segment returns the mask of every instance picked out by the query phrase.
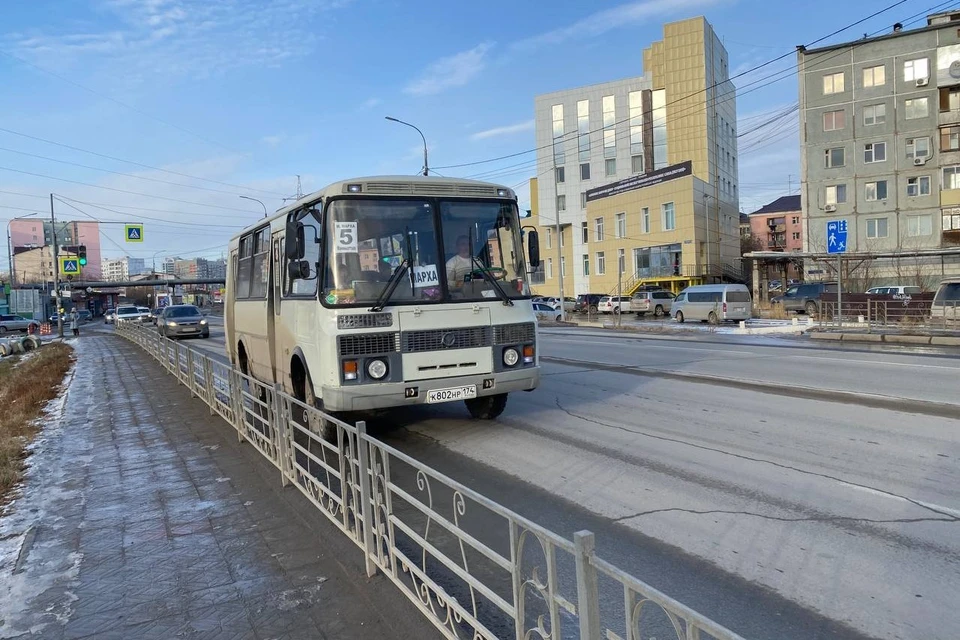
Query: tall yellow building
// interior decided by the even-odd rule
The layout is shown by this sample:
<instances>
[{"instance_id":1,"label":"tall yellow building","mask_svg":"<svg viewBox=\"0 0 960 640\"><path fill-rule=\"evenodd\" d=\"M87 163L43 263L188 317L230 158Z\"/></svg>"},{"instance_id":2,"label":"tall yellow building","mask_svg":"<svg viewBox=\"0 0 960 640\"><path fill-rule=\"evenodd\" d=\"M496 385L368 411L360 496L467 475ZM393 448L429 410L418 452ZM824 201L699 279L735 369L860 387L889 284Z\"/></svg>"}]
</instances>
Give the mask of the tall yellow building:
<instances>
[{"instance_id":1,"label":"tall yellow building","mask_svg":"<svg viewBox=\"0 0 960 640\"><path fill-rule=\"evenodd\" d=\"M727 53L708 22L700 17L664 25L664 39L643 50L643 76L540 95L535 99L539 178L531 181L532 218L525 223L539 227L543 265L533 276L534 291L544 295L558 295L562 276L564 294L631 292L641 284L654 282L677 290L689 284L740 279L738 228L739 221L735 89L729 79Z\"/></svg>"}]
</instances>

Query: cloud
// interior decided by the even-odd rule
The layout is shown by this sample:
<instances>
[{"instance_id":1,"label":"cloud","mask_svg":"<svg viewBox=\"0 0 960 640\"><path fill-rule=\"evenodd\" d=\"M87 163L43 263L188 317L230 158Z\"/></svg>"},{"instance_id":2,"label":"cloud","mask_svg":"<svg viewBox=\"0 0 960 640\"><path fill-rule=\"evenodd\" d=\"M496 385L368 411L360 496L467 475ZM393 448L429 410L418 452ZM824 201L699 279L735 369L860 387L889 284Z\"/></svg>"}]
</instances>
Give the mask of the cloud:
<instances>
[{"instance_id":1,"label":"cloud","mask_svg":"<svg viewBox=\"0 0 960 640\"><path fill-rule=\"evenodd\" d=\"M246 67L275 67L291 59L309 55L319 38L316 16L345 6L343 0L261 0L214 2L207 0L100 0L95 8L107 16L102 22L111 28L66 31L55 26L46 26L23 33L0 34L0 46L42 67L58 71L82 68L89 73L91 68L103 67L134 82L142 82L157 75L207 77Z\"/></svg>"},{"instance_id":2,"label":"cloud","mask_svg":"<svg viewBox=\"0 0 960 640\"><path fill-rule=\"evenodd\" d=\"M369 98L362 103L360 107L363 110L368 110L373 108L381 104L382 100L378 98Z\"/></svg>"},{"instance_id":3,"label":"cloud","mask_svg":"<svg viewBox=\"0 0 960 640\"><path fill-rule=\"evenodd\" d=\"M269 135L261 138L261 142L270 147L277 147L286 139L286 135Z\"/></svg>"},{"instance_id":4,"label":"cloud","mask_svg":"<svg viewBox=\"0 0 960 640\"><path fill-rule=\"evenodd\" d=\"M555 45L573 39L591 38L615 29L647 22L670 14L685 13L718 3L725 0L645 0L638 2L632 2L594 13L572 24L549 31L520 41L514 44L515 49L531 49L546 45Z\"/></svg>"},{"instance_id":5,"label":"cloud","mask_svg":"<svg viewBox=\"0 0 960 640\"><path fill-rule=\"evenodd\" d=\"M523 122L489 129L477 132L470 136L470 140L481 140L496 137L510 135L522 132L534 130L535 121L531 119Z\"/></svg>"},{"instance_id":6,"label":"cloud","mask_svg":"<svg viewBox=\"0 0 960 640\"><path fill-rule=\"evenodd\" d=\"M468 50L438 60L430 64L418 78L405 87L404 92L414 95L431 95L439 93L447 89L465 85L485 68L487 52L493 47L494 43L490 42L484 42Z\"/></svg>"}]
</instances>

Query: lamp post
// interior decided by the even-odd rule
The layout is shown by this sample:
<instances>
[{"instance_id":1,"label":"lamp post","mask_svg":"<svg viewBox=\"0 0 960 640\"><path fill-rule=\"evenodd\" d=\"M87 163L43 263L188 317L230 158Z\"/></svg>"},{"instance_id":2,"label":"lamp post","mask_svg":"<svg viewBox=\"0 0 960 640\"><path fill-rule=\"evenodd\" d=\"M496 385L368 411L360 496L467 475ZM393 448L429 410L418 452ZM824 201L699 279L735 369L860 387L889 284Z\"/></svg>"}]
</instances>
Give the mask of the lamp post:
<instances>
[{"instance_id":1,"label":"lamp post","mask_svg":"<svg viewBox=\"0 0 960 640\"><path fill-rule=\"evenodd\" d=\"M390 116L385 116L386 121L387 120L405 125L414 129L420 134L423 142L423 176L429 176L428 161L428 152L426 140L421 130L415 126L409 123Z\"/></svg>"},{"instance_id":2,"label":"lamp post","mask_svg":"<svg viewBox=\"0 0 960 640\"><path fill-rule=\"evenodd\" d=\"M159 255L165 251L161 250L154 253L151 260L152 260L152 273L156 274L155 262L155 258Z\"/></svg>"},{"instance_id":3,"label":"lamp post","mask_svg":"<svg viewBox=\"0 0 960 640\"><path fill-rule=\"evenodd\" d=\"M10 228L10 224L15 220L23 219L38 215L36 212L27 215L15 217L8 220L7 225L8 262L10 273L11 286L16 286L16 272L13 261L13 253L12 238Z\"/></svg>"},{"instance_id":4,"label":"lamp post","mask_svg":"<svg viewBox=\"0 0 960 640\"><path fill-rule=\"evenodd\" d=\"M268 217L267 216L267 211L266 207L263 202L255 198L243 195L238 196L242 199L254 201L258 202L263 208L264 214L264 218Z\"/></svg>"}]
</instances>

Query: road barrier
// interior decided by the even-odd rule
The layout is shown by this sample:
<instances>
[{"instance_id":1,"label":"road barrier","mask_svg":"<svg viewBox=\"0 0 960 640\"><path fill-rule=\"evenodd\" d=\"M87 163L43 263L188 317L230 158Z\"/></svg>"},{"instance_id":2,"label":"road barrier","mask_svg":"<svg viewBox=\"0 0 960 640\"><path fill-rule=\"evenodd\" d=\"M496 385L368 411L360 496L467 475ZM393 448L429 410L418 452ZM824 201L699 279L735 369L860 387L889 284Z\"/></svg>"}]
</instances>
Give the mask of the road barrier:
<instances>
[{"instance_id":1,"label":"road barrier","mask_svg":"<svg viewBox=\"0 0 960 640\"><path fill-rule=\"evenodd\" d=\"M679 640L743 640L738 636L597 556L591 531L579 531L571 541L531 522L494 501L368 435L364 421L352 425L289 396L277 386L269 386L140 324L118 321L116 333L140 346L235 430L239 440L249 442L279 470L283 486L294 485L325 517L363 551L368 577L381 570L447 638L478 640L498 638L532 639L633 640L675 637Z\"/></svg>"},{"instance_id":2,"label":"road barrier","mask_svg":"<svg viewBox=\"0 0 960 640\"><path fill-rule=\"evenodd\" d=\"M845 296L839 305L836 301L821 300L818 320L821 327L827 327L841 323L860 323L869 331L873 328L917 329L932 330L960 330L960 302L950 301L934 304L931 299L916 299L908 296L890 300L871 299L861 294L851 294L849 300Z\"/></svg>"}]
</instances>

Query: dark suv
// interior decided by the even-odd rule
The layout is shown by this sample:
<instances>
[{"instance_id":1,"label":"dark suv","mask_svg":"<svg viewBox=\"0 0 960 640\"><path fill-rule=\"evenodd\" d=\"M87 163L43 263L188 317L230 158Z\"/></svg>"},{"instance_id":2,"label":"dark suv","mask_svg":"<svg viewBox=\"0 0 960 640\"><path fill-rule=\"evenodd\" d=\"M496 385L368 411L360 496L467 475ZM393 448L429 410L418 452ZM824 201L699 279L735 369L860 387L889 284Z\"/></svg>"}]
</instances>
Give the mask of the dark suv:
<instances>
[{"instance_id":1,"label":"dark suv","mask_svg":"<svg viewBox=\"0 0 960 640\"><path fill-rule=\"evenodd\" d=\"M597 308L600 298L604 297L606 294L591 294L582 294L577 296L574 311L578 313L586 313L597 314L598 310Z\"/></svg>"},{"instance_id":2,"label":"dark suv","mask_svg":"<svg viewBox=\"0 0 960 640\"><path fill-rule=\"evenodd\" d=\"M809 315L814 315L820 312L819 300L823 295L836 294L838 290L836 282L816 282L790 286L783 295L772 298L770 303L782 305L785 311L804 312Z\"/></svg>"}]
</instances>

